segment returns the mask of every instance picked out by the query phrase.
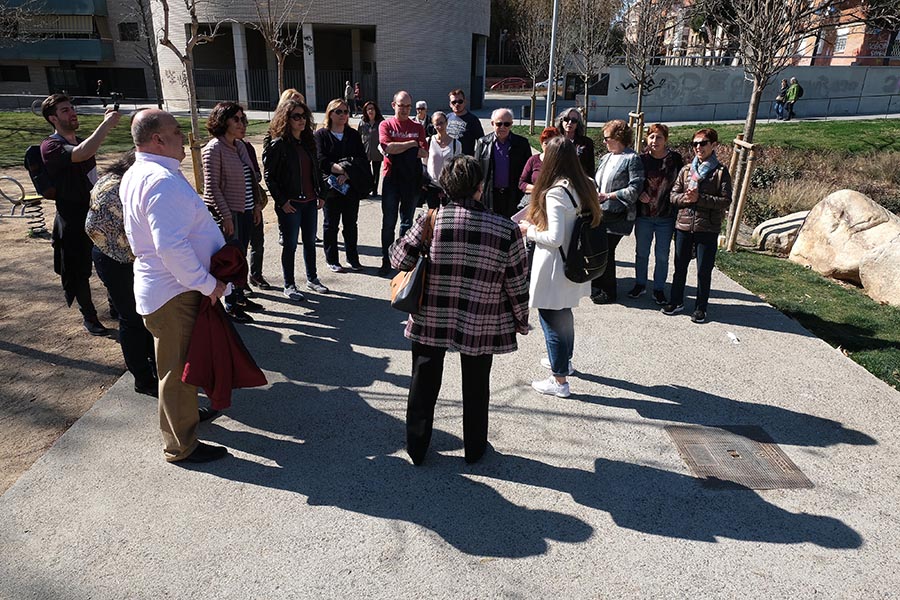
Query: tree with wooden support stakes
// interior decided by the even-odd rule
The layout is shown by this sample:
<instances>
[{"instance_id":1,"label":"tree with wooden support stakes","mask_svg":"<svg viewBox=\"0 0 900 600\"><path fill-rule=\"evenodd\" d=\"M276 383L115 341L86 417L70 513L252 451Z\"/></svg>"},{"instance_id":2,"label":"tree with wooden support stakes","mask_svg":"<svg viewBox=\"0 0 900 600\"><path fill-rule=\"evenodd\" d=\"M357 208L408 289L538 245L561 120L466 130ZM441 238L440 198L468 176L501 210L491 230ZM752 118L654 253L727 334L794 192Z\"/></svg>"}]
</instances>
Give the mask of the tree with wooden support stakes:
<instances>
[{"instance_id":1,"label":"tree with wooden support stakes","mask_svg":"<svg viewBox=\"0 0 900 600\"><path fill-rule=\"evenodd\" d=\"M199 123L199 112L194 74L193 50L197 45L213 41L218 33L219 28L226 21L218 21L213 24L202 25L198 16L198 7L205 2L198 0L182 0L191 20L188 26L184 50L179 49L171 39L170 34L172 30L170 26L170 7L169 0L156 0L160 5L163 11L163 25L160 32L159 43L168 48L178 57L184 70L185 85L188 96L191 130L189 141L196 189L202 193L203 181L199 142L201 138Z\"/></svg>"},{"instance_id":2,"label":"tree with wooden support stakes","mask_svg":"<svg viewBox=\"0 0 900 600\"><path fill-rule=\"evenodd\" d=\"M763 92L779 73L795 63L797 56L807 50L814 42L816 34L839 23L843 25L866 22L890 23L895 24L900 20L900 0L860 0L854 4L848 4L842 0L702 0L695 6L695 14L705 22L720 26L727 35L736 37L746 78L753 85L744 126L742 144L753 144L760 102ZM741 144L735 168L739 173L733 173L733 198L728 217L727 236L729 240L736 239L736 231L739 227L742 207L738 201L747 194L742 189L742 181L748 181L752 164L746 163L751 153Z\"/></svg>"},{"instance_id":3,"label":"tree with wooden support stakes","mask_svg":"<svg viewBox=\"0 0 900 600\"><path fill-rule=\"evenodd\" d=\"M275 56L277 65L277 82L279 93L283 92L285 88L284 77L284 66L286 58L290 55L297 53L302 46L302 27L313 1L304 3L299 0L252 0L257 14L257 22L246 23L247 26L257 30L262 36L269 48Z\"/></svg>"},{"instance_id":4,"label":"tree with wooden support stakes","mask_svg":"<svg viewBox=\"0 0 900 600\"><path fill-rule=\"evenodd\" d=\"M533 135L535 130L536 89L538 77L547 72L549 64L551 36L551 18L550 4L545 0L515 0L509 4L514 17L511 24L515 34L514 38L519 54L519 59L531 79L530 120L529 132Z\"/></svg>"},{"instance_id":5,"label":"tree with wooden support stakes","mask_svg":"<svg viewBox=\"0 0 900 600\"><path fill-rule=\"evenodd\" d=\"M622 7L621 0L566 0L563 4L566 21L564 28L570 37L567 41L570 50L568 54L583 86L584 99L583 114L585 123L589 122L589 89L599 78L602 72L610 63L613 57L621 52L622 26L616 19Z\"/></svg>"}]
</instances>

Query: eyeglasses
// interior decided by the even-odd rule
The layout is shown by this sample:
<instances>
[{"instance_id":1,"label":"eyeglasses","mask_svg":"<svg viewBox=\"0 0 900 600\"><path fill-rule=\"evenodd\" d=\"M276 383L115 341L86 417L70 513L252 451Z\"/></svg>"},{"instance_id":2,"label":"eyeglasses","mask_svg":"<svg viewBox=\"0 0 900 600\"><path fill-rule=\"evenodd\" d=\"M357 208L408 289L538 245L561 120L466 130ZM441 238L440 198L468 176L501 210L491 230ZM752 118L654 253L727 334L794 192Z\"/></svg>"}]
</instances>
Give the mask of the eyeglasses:
<instances>
[{"instance_id":1,"label":"eyeglasses","mask_svg":"<svg viewBox=\"0 0 900 600\"><path fill-rule=\"evenodd\" d=\"M308 116L304 113L293 113L290 115L290 119L294 121L306 120Z\"/></svg>"},{"instance_id":2,"label":"eyeglasses","mask_svg":"<svg viewBox=\"0 0 900 600\"><path fill-rule=\"evenodd\" d=\"M409 109L413 105L409 104L402 104L396 103L393 105L397 108Z\"/></svg>"},{"instance_id":3,"label":"eyeglasses","mask_svg":"<svg viewBox=\"0 0 900 600\"><path fill-rule=\"evenodd\" d=\"M239 117L236 115L231 118L236 122L239 122L243 124L247 124L248 120L246 116L241 116Z\"/></svg>"},{"instance_id":4,"label":"eyeglasses","mask_svg":"<svg viewBox=\"0 0 900 600\"><path fill-rule=\"evenodd\" d=\"M507 122L504 121L500 122L493 122L493 125L497 127L510 127L514 124L511 122Z\"/></svg>"},{"instance_id":5,"label":"eyeglasses","mask_svg":"<svg viewBox=\"0 0 900 600\"><path fill-rule=\"evenodd\" d=\"M565 123L569 123L573 122L577 123L581 120L577 117L565 117L561 120Z\"/></svg>"},{"instance_id":6,"label":"eyeglasses","mask_svg":"<svg viewBox=\"0 0 900 600\"><path fill-rule=\"evenodd\" d=\"M340 116L347 114L349 114L349 110L343 109L334 109L331 113Z\"/></svg>"},{"instance_id":7,"label":"eyeglasses","mask_svg":"<svg viewBox=\"0 0 900 600\"><path fill-rule=\"evenodd\" d=\"M452 105L460 105L465 103L465 100L453 100L449 102Z\"/></svg>"},{"instance_id":8,"label":"eyeglasses","mask_svg":"<svg viewBox=\"0 0 900 600\"><path fill-rule=\"evenodd\" d=\"M692 141L691 144L694 147L703 147L707 146L710 142L709 140L702 140L698 141Z\"/></svg>"}]
</instances>

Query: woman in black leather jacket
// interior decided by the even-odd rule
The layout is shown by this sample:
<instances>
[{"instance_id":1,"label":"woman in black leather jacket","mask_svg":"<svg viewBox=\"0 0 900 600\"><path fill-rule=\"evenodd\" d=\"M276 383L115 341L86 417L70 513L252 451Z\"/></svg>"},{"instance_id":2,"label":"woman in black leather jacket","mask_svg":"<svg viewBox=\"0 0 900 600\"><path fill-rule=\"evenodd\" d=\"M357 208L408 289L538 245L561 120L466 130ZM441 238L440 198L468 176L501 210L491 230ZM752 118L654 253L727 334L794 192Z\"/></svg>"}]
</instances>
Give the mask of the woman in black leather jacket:
<instances>
[{"instance_id":1,"label":"woman in black leather jacket","mask_svg":"<svg viewBox=\"0 0 900 600\"><path fill-rule=\"evenodd\" d=\"M269 133L273 141L263 151L264 178L275 204L275 209L283 235L282 262L285 297L294 300L303 300L305 296L296 288L294 276L294 259L299 237L302 233L303 253L307 279L306 288L319 293L327 293L328 289L318 280L316 268L316 248L317 214L324 204L324 196L317 152L312 130L311 112L305 103L295 100L289 100L279 105L270 124Z\"/></svg>"}]
</instances>

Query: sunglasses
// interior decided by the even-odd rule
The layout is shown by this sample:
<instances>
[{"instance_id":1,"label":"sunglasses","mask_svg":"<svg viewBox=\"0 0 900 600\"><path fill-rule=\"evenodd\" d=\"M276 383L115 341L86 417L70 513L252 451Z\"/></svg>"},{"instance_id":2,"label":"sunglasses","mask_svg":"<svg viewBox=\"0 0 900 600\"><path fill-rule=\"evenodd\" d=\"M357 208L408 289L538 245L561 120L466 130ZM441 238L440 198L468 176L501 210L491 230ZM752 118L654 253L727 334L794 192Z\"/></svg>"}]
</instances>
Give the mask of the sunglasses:
<instances>
[{"instance_id":1,"label":"sunglasses","mask_svg":"<svg viewBox=\"0 0 900 600\"><path fill-rule=\"evenodd\" d=\"M707 146L710 142L709 140L703 140L699 141L692 141L691 144L694 147L703 147Z\"/></svg>"},{"instance_id":2,"label":"sunglasses","mask_svg":"<svg viewBox=\"0 0 900 600\"><path fill-rule=\"evenodd\" d=\"M338 115L339 116L347 114L349 114L349 110L343 109L336 109L332 111L332 114Z\"/></svg>"},{"instance_id":3,"label":"sunglasses","mask_svg":"<svg viewBox=\"0 0 900 600\"><path fill-rule=\"evenodd\" d=\"M236 115L231 118L236 122L239 122L246 125L248 122L247 116L243 116L239 117Z\"/></svg>"},{"instance_id":4,"label":"sunglasses","mask_svg":"<svg viewBox=\"0 0 900 600\"><path fill-rule=\"evenodd\" d=\"M293 113L290 115L290 119L294 121L306 120L308 118L307 117L306 113Z\"/></svg>"},{"instance_id":5,"label":"sunglasses","mask_svg":"<svg viewBox=\"0 0 900 600\"><path fill-rule=\"evenodd\" d=\"M499 122L494 122L493 125L497 127L510 127L514 124L512 122L498 121Z\"/></svg>"},{"instance_id":6,"label":"sunglasses","mask_svg":"<svg viewBox=\"0 0 900 600\"><path fill-rule=\"evenodd\" d=\"M454 100L449 103L452 105L460 105L465 103L465 100Z\"/></svg>"},{"instance_id":7,"label":"sunglasses","mask_svg":"<svg viewBox=\"0 0 900 600\"><path fill-rule=\"evenodd\" d=\"M561 120L565 123L569 123L573 122L577 123L580 122L580 119L576 117L565 117Z\"/></svg>"}]
</instances>

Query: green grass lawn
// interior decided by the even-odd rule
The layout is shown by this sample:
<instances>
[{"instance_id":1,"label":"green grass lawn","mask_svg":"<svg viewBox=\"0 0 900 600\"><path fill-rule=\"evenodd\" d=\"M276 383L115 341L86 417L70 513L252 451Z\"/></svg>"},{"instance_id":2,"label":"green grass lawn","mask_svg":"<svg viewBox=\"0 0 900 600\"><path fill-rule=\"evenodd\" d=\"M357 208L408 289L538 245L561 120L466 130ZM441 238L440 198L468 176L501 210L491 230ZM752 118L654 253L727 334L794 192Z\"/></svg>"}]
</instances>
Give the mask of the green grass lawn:
<instances>
[{"instance_id":1,"label":"green grass lawn","mask_svg":"<svg viewBox=\"0 0 900 600\"><path fill-rule=\"evenodd\" d=\"M787 260L749 252L721 253L717 253L717 266L730 277L782 312L796 320L815 335L835 347L840 347L850 358L893 387L900 390L900 308L878 304L859 290L838 284Z\"/></svg>"},{"instance_id":2,"label":"green grass lawn","mask_svg":"<svg viewBox=\"0 0 900 600\"><path fill-rule=\"evenodd\" d=\"M863 153L875 151L900 151L900 119L873 119L852 121L803 121L784 123L764 123L757 125L755 142L767 146L773 146L803 150L830 150L852 153ZM713 127L718 131L720 142L728 142L744 129L742 125L706 124L674 127L670 131L670 142L674 145L688 142L695 131L703 127ZM529 137L533 147L539 148L538 137L542 127L537 127L535 136L528 135L528 126L514 126L514 132ZM588 135L597 141L601 135L601 128L588 128Z\"/></svg>"},{"instance_id":3,"label":"green grass lawn","mask_svg":"<svg viewBox=\"0 0 900 600\"><path fill-rule=\"evenodd\" d=\"M53 132L46 121L30 112L0 112L0 140L4 140L0 147L0 168L22 165L25 150L29 145L38 144ZM127 119L123 118L119 125L110 132L100 149L100 154L122 152L133 147ZM78 132L83 137L87 136L101 123L102 115L79 115L80 126ZM255 135L264 133L268 126L268 121L251 121L248 125L248 135ZM188 118L178 118L180 123L185 132L190 131L190 123ZM205 120L201 119L201 129L205 133Z\"/></svg>"}]
</instances>

